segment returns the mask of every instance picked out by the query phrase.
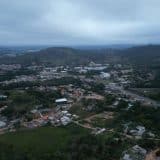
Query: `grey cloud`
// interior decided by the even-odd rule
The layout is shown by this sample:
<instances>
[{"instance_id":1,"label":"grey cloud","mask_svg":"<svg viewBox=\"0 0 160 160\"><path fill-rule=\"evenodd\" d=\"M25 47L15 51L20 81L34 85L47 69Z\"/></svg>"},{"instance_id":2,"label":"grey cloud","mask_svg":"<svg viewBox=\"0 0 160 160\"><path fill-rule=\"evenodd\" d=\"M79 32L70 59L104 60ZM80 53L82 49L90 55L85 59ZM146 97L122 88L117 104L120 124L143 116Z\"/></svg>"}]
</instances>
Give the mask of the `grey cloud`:
<instances>
[{"instance_id":1,"label":"grey cloud","mask_svg":"<svg viewBox=\"0 0 160 160\"><path fill-rule=\"evenodd\" d=\"M0 0L0 45L17 44L18 45L25 44L64 44L68 45L73 44L102 44L125 43L160 43L160 23L158 19L160 15L160 0L135 0L133 1L125 0L58 0L11 0Z\"/></svg>"}]
</instances>

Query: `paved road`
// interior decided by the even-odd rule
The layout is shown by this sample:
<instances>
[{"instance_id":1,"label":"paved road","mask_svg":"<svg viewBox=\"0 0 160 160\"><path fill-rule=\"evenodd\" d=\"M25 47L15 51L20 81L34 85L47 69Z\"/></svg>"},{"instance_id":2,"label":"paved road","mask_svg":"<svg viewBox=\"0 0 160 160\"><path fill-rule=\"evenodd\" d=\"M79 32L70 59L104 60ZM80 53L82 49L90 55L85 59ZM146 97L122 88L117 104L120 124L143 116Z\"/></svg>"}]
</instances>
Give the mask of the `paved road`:
<instances>
[{"instance_id":1,"label":"paved road","mask_svg":"<svg viewBox=\"0 0 160 160\"><path fill-rule=\"evenodd\" d=\"M159 107L160 107L160 102L156 101L142 95L139 95L131 91L122 89L122 91L120 92L124 93L124 94L134 98L135 99L142 102L143 103L144 103L155 106L156 108L156 106Z\"/></svg>"},{"instance_id":2,"label":"paved road","mask_svg":"<svg viewBox=\"0 0 160 160\"><path fill-rule=\"evenodd\" d=\"M130 97L143 103L145 103L151 105L155 107L160 107L160 102L158 101L156 101L142 95L140 95L136 93L135 93L132 91L126 90L122 87L117 85L112 85L114 86L108 86L106 87L112 90L118 91L120 93Z\"/></svg>"}]
</instances>

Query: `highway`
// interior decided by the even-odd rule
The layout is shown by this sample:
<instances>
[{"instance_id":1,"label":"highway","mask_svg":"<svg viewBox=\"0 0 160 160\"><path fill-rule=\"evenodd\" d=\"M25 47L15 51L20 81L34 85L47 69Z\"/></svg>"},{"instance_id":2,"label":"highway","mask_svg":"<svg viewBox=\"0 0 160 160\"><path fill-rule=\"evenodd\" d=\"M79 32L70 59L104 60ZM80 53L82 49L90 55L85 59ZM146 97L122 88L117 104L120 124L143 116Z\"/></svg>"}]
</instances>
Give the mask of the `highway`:
<instances>
[{"instance_id":1,"label":"highway","mask_svg":"<svg viewBox=\"0 0 160 160\"><path fill-rule=\"evenodd\" d=\"M106 90L108 89L112 90L112 93L115 89L116 93L118 91L119 93L127 96L134 100L140 101L140 102L148 105L152 105L154 107L160 107L160 102L158 101L156 101L142 95L140 95L136 93L132 92L134 91L126 90L122 87L116 84L113 85L108 85L106 86Z\"/></svg>"},{"instance_id":2,"label":"highway","mask_svg":"<svg viewBox=\"0 0 160 160\"><path fill-rule=\"evenodd\" d=\"M149 105L153 105L155 107L160 107L160 102L156 101L142 95L137 94L131 91L122 89L121 92L126 95L132 97L136 100L141 101L139 102L145 103Z\"/></svg>"}]
</instances>

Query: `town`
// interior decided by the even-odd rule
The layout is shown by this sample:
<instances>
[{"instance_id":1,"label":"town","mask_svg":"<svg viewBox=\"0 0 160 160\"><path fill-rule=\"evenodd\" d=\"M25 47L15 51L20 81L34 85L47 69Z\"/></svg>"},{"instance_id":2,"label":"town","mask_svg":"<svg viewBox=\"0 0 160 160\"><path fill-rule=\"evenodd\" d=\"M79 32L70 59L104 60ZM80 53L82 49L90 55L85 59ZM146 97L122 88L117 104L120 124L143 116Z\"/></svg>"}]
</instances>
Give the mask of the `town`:
<instances>
[{"instance_id":1,"label":"town","mask_svg":"<svg viewBox=\"0 0 160 160\"><path fill-rule=\"evenodd\" d=\"M143 108L151 108L156 109L160 107L160 102L144 95L136 90L137 78L139 83L146 83L154 78L154 73L150 71L137 75L137 70L132 65L116 64L98 64L92 61L86 65L72 66L53 66L37 65L23 66L20 64L16 64L8 65L4 64L0 65L0 74L2 78L0 82L0 134L4 134L10 132L16 132L17 130L30 129L46 126L58 127L73 124L88 130L95 136L105 134L118 133L121 138L117 138L117 140L122 139L136 140L137 141L144 138L149 140L160 141L160 134L154 130L150 130L148 126L144 125L140 122L135 122L131 120L125 120L121 115L130 114L139 106L143 106ZM127 151L124 151L121 156L123 160L131 159L136 155L144 158L147 153L146 149L142 148L138 145L136 145ZM120 122L114 125L113 122L118 120ZM143 93L149 92L144 89ZM160 151L156 150L155 154Z\"/></svg>"},{"instance_id":2,"label":"town","mask_svg":"<svg viewBox=\"0 0 160 160\"><path fill-rule=\"evenodd\" d=\"M132 1L126 0L38 0L0 0L0 160L160 160L160 30L160 22L158 18L160 14L160 0L136 0Z\"/></svg>"}]
</instances>

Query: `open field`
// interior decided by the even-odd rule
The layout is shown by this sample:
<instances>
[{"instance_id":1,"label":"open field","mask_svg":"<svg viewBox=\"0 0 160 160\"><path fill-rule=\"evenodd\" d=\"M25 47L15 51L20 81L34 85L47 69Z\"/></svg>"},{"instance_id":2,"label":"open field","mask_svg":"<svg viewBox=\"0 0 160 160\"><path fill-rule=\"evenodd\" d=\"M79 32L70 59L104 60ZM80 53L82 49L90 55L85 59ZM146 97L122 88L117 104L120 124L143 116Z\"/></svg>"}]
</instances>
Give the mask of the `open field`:
<instances>
[{"instance_id":1,"label":"open field","mask_svg":"<svg viewBox=\"0 0 160 160\"><path fill-rule=\"evenodd\" d=\"M27 153L37 158L37 155L40 159L43 155L50 154L55 156L58 152L63 152L63 153L68 149L69 145L69 143L72 139L81 135L85 135L89 132L87 130L74 125L70 125L66 127L60 127L56 128L50 127L43 127L31 130L24 131L19 131L15 133L9 133L0 136L0 148L2 148L4 144L8 146L12 149L15 154L18 153L17 155ZM1 152L0 154L0 159L2 158Z\"/></svg>"}]
</instances>

